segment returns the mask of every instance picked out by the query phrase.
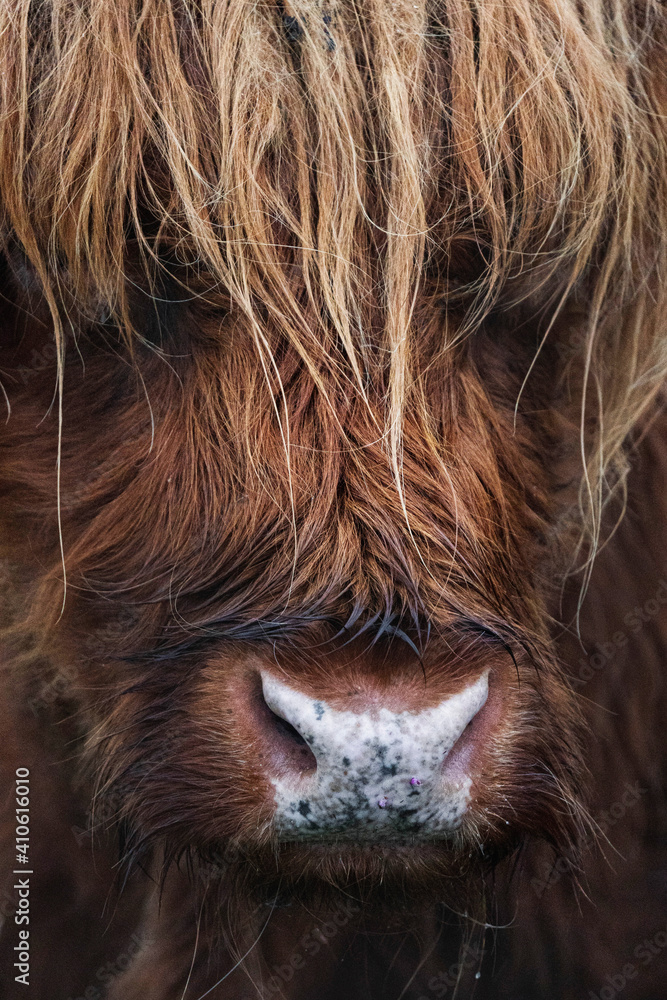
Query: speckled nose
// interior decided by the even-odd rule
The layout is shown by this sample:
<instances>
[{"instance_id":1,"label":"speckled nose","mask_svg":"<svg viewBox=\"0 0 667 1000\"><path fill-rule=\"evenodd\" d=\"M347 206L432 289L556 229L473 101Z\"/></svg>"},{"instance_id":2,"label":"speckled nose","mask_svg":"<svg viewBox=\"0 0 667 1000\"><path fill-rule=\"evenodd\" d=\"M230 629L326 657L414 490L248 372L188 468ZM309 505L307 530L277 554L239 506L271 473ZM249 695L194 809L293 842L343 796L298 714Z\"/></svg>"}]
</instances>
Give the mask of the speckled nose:
<instances>
[{"instance_id":1,"label":"speckled nose","mask_svg":"<svg viewBox=\"0 0 667 1000\"><path fill-rule=\"evenodd\" d=\"M429 838L453 832L460 824L469 803L472 780L466 765L471 755L459 752L464 733L488 700L488 671L473 683L434 706L420 711L394 711L377 704L364 711L341 710L294 689L268 673L262 673L263 696L268 709L310 748L309 758L316 765L304 770L291 769L271 778L275 789L275 828L284 840L330 838L364 841L420 836Z\"/></svg>"}]
</instances>

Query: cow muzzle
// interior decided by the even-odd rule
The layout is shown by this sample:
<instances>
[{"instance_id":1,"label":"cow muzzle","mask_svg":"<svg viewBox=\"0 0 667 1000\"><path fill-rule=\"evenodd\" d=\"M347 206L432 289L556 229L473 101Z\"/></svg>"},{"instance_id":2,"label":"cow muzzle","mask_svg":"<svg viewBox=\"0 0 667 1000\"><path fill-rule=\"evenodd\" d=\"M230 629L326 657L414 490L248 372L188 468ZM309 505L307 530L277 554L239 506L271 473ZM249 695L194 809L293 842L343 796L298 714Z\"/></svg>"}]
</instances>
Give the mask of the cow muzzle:
<instances>
[{"instance_id":1,"label":"cow muzzle","mask_svg":"<svg viewBox=\"0 0 667 1000\"><path fill-rule=\"evenodd\" d=\"M470 802L472 780L471 765L483 726L474 727L489 697L489 671L437 704L420 710L396 711L376 701L366 707L355 705L355 711L336 707L286 684L272 674L262 671L262 697L271 714L265 729L266 738L275 744L291 742L291 753L282 752L282 760L290 762L271 778L275 793L275 828L281 840L334 840L374 841L416 837L432 839L452 834L459 826Z\"/></svg>"}]
</instances>

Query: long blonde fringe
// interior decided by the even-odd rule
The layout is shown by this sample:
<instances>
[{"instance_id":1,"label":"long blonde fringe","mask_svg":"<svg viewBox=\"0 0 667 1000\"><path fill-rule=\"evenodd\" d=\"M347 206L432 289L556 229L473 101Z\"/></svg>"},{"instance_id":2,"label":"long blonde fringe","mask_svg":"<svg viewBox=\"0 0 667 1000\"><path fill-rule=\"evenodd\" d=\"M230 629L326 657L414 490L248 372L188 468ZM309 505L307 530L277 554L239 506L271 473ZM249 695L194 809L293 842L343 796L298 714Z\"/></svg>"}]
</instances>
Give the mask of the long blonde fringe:
<instances>
[{"instance_id":1,"label":"long blonde fringe","mask_svg":"<svg viewBox=\"0 0 667 1000\"><path fill-rule=\"evenodd\" d=\"M402 414L419 355L420 333L416 304L421 295L447 310L460 303L456 324L444 325L443 341L472 332L499 302L505 309L526 298L546 304L553 316L574 298L585 317L577 364L582 373L583 504L588 533L594 542L610 468L622 468L622 444L657 392L666 375L667 95L664 4L653 0L632 4L617 0L428 0L244 2L234 0L5 0L0 9L0 226L4 245L21 248L44 288L61 348L65 319L79 328L106 309L132 340L138 337L127 295L135 283L151 288L166 265L182 279L183 295L198 295L242 315L250 325L267 379L277 380L267 327L289 340L319 385L343 349L350 371L332 373L363 397L370 378L385 386L387 450L400 491ZM469 281L452 278L462 248L473 246L483 265Z\"/></svg>"}]
</instances>

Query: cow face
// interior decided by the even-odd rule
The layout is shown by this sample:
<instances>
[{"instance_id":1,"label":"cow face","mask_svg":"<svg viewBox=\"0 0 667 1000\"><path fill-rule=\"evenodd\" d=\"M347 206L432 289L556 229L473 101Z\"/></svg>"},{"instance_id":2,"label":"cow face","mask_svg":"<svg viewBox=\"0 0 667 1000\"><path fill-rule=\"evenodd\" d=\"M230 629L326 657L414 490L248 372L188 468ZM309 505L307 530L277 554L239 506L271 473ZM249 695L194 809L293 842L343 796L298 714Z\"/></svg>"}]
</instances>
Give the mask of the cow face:
<instances>
[{"instance_id":1,"label":"cow face","mask_svg":"<svg viewBox=\"0 0 667 1000\"><path fill-rule=\"evenodd\" d=\"M311 4L171 3L139 11L132 0L93 0L79 13L52 2L38 14L23 0L24 15L2 20L3 89L0 98L0 229L10 417L0 445L1 542L15 568L16 622L7 630L34 694L56 681L55 709L76 748L83 782L104 816L121 826L129 854L237 851L239 871L295 889L302 883L443 884L535 833L569 849L581 824L578 712L549 642L563 570L593 551L603 499L623 475L623 444L663 382L667 206L662 8L659 4L551 3L337 3L330 14Z\"/></svg>"},{"instance_id":2,"label":"cow face","mask_svg":"<svg viewBox=\"0 0 667 1000\"><path fill-rule=\"evenodd\" d=\"M172 357L109 362L107 334L70 347L61 462L62 522L69 591L63 615L58 558L51 578L36 577L41 599L58 611L48 638L49 655L67 677L67 699L77 706L77 737L97 788L99 821L121 821L135 852L166 842L170 851L193 850L203 856L233 848L254 863L260 884L346 883L370 875L369 884L460 875L511 848L524 833L541 834L568 850L580 824L576 803L580 772L577 711L548 643L548 606L559 571L570 493L556 478L578 438L557 390L558 354L546 355L533 385L552 393L546 409L530 389L525 413L514 414L521 367L493 328L439 363L426 348L413 408L406 406L400 491L377 427L383 401L371 385L364 399L343 382L334 408L286 349L280 368L293 444L287 450L268 384L255 369L251 338L174 311ZM57 557L58 533L53 487L54 439L49 423L35 419L52 383L54 365L14 401L22 430L12 445L14 484L39 472L44 489L32 514Z\"/></svg>"}]
</instances>

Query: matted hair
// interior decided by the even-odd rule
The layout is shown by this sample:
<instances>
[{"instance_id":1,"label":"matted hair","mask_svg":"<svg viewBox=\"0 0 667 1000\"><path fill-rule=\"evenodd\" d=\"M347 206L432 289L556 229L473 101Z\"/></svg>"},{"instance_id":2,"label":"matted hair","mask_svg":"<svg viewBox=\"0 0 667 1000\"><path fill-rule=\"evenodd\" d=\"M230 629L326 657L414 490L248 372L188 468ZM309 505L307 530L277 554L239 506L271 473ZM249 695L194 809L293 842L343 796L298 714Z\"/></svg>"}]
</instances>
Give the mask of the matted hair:
<instances>
[{"instance_id":1,"label":"matted hair","mask_svg":"<svg viewBox=\"0 0 667 1000\"><path fill-rule=\"evenodd\" d=\"M0 387L14 411L0 439L0 557L7 562L10 609L0 627L10 683L62 743L52 760L72 762L71 796L118 835L124 863L187 859L226 904L210 903L214 921L242 921L269 886L304 896L353 883L422 901L441 889L483 929L489 868L537 836L569 862L597 824L586 805L587 763L597 760L596 781L614 788L654 753L647 733L659 711L640 682L621 689L606 672L608 741L586 742L584 705L573 684L574 655L560 644L571 610L553 610L566 570L581 567L587 584L608 498L623 494L632 430L646 427L667 372L667 7L657 0L0 0L0 289L7 302ZM261 666L280 668L296 688L336 705L366 679L380 699L406 677L442 704L466 678L493 671L488 729L468 732L481 751L471 804L453 837L398 854L363 843L322 850L280 839L260 726L247 706L261 706ZM629 596L650 542L642 537L621 552ZM166 923L164 951L146 950L147 976L179 961ZM630 629L615 633L649 675L663 657L630 644ZM222 845L244 848L218 878L210 871ZM613 619L616 578L593 593ZM48 364L21 367L32 347L47 344ZM575 936L567 923L568 961Z\"/></svg>"},{"instance_id":2,"label":"matted hair","mask_svg":"<svg viewBox=\"0 0 667 1000\"><path fill-rule=\"evenodd\" d=\"M129 341L142 336L130 303L136 286L160 294L166 272L189 295L243 318L253 331L259 368L279 391L275 346L287 337L326 401L334 389L363 397L370 380L384 389L386 405L381 427L400 495L403 411L423 403L415 361L432 332L422 304L439 307L442 352L495 311L528 306L545 316L541 334L547 337L565 301L574 304L580 331L571 363L582 397L583 504L588 533L594 535L611 468L622 475L622 442L647 408L667 373L666 337L667 143L664 4L656 0L511 0L364 0L241 2L237 0L5 0L0 9L0 227L4 247L28 261L48 301L62 350L63 332L80 330L103 312L117 320ZM275 403L288 459L291 445L288 407ZM435 434L426 443L436 462L445 462Z\"/></svg>"}]
</instances>

